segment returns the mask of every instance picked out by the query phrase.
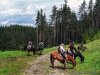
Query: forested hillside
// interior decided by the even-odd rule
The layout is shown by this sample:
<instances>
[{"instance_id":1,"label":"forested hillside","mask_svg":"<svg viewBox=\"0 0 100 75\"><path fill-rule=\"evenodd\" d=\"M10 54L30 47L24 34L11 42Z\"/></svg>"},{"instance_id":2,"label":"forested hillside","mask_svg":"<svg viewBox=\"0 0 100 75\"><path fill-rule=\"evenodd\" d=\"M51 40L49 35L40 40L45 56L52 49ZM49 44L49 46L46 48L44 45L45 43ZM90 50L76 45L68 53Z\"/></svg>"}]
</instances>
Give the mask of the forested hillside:
<instances>
[{"instance_id":1,"label":"forested hillside","mask_svg":"<svg viewBox=\"0 0 100 75\"><path fill-rule=\"evenodd\" d=\"M59 8L55 5L52 7L52 9L49 20L47 20L45 12L41 9L42 10L38 10L37 14L35 27L29 27L16 25L6 26L1 26L0 29L0 50L11 49L20 49L25 45L26 45L29 40L32 40L33 44L37 46L40 41L43 41L45 46L45 47L49 47L59 45L61 43L67 44L69 41L70 40L74 41L75 42L82 43L80 42L86 43L92 41L96 39L99 39L98 34L96 37L95 33L96 34L99 32L100 28L100 0L96 0L95 4L94 5L93 0L90 0L89 3L90 4L86 4L85 0L84 0L82 4L80 5L79 9L79 13L76 14L75 12L71 10L69 6L68 7L67 2L64 4Z\"/></svg>"},{"instance_id":2,"label":"forested hillside","mask_svg":"<svg viewBox=\"0 0 100 75\"><path fill-rule=\"evenodd\" d=\"M37 37L37 42L42 39L45 43L45 38L48 37L48 42L50 45L51 41L53 45L58 45L63 42L64 44L68 43L69 40L71 40L75 42L82 42L86 43L88 39L88 42L94 40L93 37L99 30L100 28L100 0L96 0L95 4L94 5L93 0L90 0L88 5L85 1L86 0L84 0L82 4L81 4L79 8L79 12L77 14L73 11L70 8L67 4L67 2L64 4L59 8L55 5L52 7L52 13L50 14L50 18L49 22L47 22L45 14L42 9L39 11L38 11L36 19L37 35L38 39ZM47 28L48 25L48 30ZM52 29L49 29L50 28Z\"/></svg>"},{"instance_id":3,"label":"forested hillside","mask_svg":"<svg viewBox=\"0 0 100 75\"><path fill-rule=\"evenodd\" d=\"M32 43L35 44L36 43L36 39L33 38L36 38L35 28L31 27L28 27L16 25L14 26L10 26L6 27L8 26L4 27L2 27L4 26L0 27L0 50L18 50L23 48L27 43L30 39L34 42Z\"/></svg>"}]
</instances>

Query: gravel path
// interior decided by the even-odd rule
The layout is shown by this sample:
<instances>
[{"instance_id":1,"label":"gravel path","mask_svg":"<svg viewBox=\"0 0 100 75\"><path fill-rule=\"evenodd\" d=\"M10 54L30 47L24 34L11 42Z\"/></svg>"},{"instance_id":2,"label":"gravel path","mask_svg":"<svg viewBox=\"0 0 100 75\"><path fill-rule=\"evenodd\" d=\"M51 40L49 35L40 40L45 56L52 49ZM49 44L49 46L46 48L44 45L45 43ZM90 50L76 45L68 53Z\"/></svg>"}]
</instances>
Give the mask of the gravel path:
<instances>
[{"instance_id":1,"label":"gravel path","mask_svg":"<svg viewBox=\"0 0 100 75\"><path fill-rule=\"evenodd\" d=\"M44 55L42 55L35 60L32 60L34 61L29 63L30 67L29 65L28 68L24 71L23 75L70 75L67 71L62 69L63 68L63 64L62 66L58 61L55 61L55 67L56 65L55 69L51 68L50 59L49 55L51 54L46 55L48 54Z\"/></svg>"}]
</instances>

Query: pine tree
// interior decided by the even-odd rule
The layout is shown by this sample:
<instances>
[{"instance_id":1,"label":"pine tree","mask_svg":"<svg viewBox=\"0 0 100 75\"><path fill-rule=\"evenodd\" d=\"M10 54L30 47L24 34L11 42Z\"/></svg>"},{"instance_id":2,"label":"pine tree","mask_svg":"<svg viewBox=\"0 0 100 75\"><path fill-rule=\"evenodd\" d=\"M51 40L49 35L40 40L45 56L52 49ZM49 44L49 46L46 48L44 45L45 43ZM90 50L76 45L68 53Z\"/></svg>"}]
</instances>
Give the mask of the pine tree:
<instances>
[{"instance_id":1,"label":"pine tree","mask_svg":"<svg viewBox=\"0 0 100 75\"><path fill-rule=\"evenodd\" d=\"M84 0L79 9L80 19L82 32L84 34L86 32L85 27L86 22L85 21L87 14L87 10L86 12L87 8L87 5L85 1L86 0Z\"/></svg>"},{"instance_id":2,"label":"pine tree","mask_svg":"<svg viewBox=\"0 0 100 75\"><path fill-rule=\"evenodd\" d=\"M89 2L88 11L89 9L88 16L88 25L89 31L88 29L89 36L94 30L94 26L93 13L93 0L90 0Z\"/></svg>"},{"instance_id":3,"label":"pine tree","mask_svg":"<svg viewBox=\"0 0 100 75\"><path fill-rule=\"evenodd\" d=\"M100 28L100 0L96 0L96 2L94 8L94 14L95 26L96 28Z\"/></svg>"},{"instance_id":4,"label":"pine tree","mask_svg":"<svg viewBox=\"0 0 100 75\"><path fill-rule=\"evenodd\" d=\"M45 14L43 14L43 10L41 9L42 10L38 11L36 19L37 32L37 46L39 42L39 41L43 41L45 44L45 31L46 33L45 28L47 25L47 23Z\"/></svg>"}]
</instances>

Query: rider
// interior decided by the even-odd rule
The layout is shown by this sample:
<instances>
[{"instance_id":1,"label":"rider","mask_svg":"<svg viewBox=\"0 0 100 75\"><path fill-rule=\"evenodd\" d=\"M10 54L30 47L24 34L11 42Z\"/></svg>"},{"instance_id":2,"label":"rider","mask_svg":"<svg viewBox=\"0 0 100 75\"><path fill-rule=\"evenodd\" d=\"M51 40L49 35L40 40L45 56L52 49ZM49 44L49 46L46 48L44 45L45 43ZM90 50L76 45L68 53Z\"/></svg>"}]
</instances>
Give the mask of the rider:
<instances>
[{"instance_id":1,"label":"rider","mask_svg":"<svg viewBox=\"0 0 100 75\"><path fill-rule=\"evenodd\" d=\"M72 54L73 58L76 51L76 47L75 49L74 44L71 40L69 43L69 47L71 52L71 56Z\"/></svg>"},{"instance_id":2,"label":"rider","mask_svg":"<svg viewBox=\"0 0 100 75\"><path fill-rule=\"evenodd\" d=\"M43 50L44 46L44 44L41 40L39 43L39 48Z\"/></svg>"},{"instance_id":3,"label":"rider","mask_svg":"<svg viewBox=\"0 0 100 75\"><path fill-rule=\"evenodd\" d=\"M32 48L32 41L30 39L27 46L28 51L29 50Z\"/></svg>"},{"instance_id":4,"label":"rider","mask_svg":"<svg viewBox=\"0 0 100 75\"><path fill-rule=\"evenodd\" d=\"M69 48L75 47L74 46L74 44L70 39L69 44Z\"/></svg>"},{"instance_id":5,"label":"rider","mask_svg":"<svg viewBox=\"0 0 100 75\"><path fill-rule=\"evenodd\" d=\"M65 45L63 43L58 46L58 51L62 56L64 60L65 63L66 61L66 55L65 57L66 52L63 46Z\"/></svg>"}]
</instances>

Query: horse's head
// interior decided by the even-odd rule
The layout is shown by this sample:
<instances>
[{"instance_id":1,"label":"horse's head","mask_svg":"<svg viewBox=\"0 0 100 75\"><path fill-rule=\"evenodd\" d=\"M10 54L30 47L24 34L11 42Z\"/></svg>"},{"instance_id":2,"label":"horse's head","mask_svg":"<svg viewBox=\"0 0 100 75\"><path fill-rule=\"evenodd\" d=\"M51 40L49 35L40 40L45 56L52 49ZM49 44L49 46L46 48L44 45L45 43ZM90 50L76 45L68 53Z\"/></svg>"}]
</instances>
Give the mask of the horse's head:
<instances>
[{"instance_id":1,"label":"horse's head","mask_svg":"<svg viewBox=\"0 0 100 75\"><path fill-rule=\"evenodd\" d=\"M73 65L73 69L76 65L76 61L71 55L67 54L67 61L71 61Z\"/></svg>"},{"instance_id":2,"label":"horse's head","mask_svg":"<svg viewBox=\"0 0 100 75\"><path fill-rule=\"evenodd\" d=\"M77 61L73 60L73 68L77 67L76 66L76 62Z\"/></svg>"}]
</instances>

